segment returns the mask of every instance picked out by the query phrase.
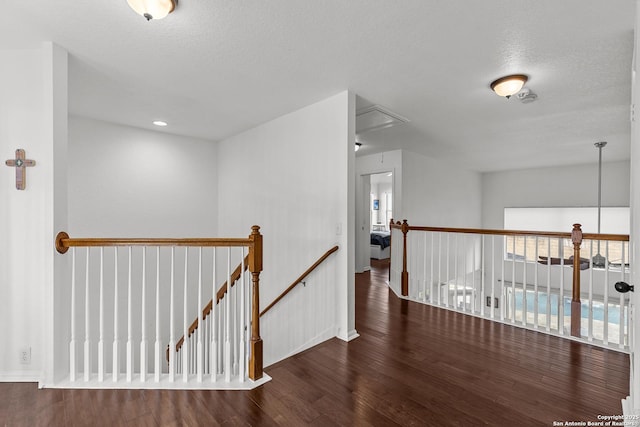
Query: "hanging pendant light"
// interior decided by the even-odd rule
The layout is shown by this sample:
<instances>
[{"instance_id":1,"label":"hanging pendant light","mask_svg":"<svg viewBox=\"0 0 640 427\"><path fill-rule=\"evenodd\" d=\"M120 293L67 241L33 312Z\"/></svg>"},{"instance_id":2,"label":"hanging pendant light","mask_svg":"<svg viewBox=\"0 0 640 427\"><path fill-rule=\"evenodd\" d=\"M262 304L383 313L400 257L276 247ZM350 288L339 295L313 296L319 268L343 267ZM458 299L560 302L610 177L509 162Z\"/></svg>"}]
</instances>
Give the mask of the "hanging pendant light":
<instances>
[{"instance_id":1,"label":"hanging pendant light","mask_svg":"<svg viewBox=\"0 0 640 427\"><path fill-rule=\"evenodd\" d=\"M157 20L165 17L175 9L178 0L127 0L128 4L134 11L147 19L147 21L153 19Z\"/></svg>"},{"instance_id":2,"label":"hanging pendant light","mask_svg":"<svg viewBox=\"0 0 640 427\"><path fill-rule=\"evenodd\" d=\"M598 196L597 219L597 233L600 234L601 232L601 204L602 170L602 149L607 145L607 141L601 141L594 144L599 151L598 174ZM600 254L600 239L597 242L597 253L592 259L592 263L594 267L601 268L606 268L606 258Z\"/></svg>"},{"instance_id":3,"label":"hanging pendant light","mask_svg":"<svg viewBox=\"0 0 640 427\"><path fill-rule=\"evenodd\" d=\"M504 97L509 98L520 91L528 80L528 76L520 74L511 75L500 78L494 81L490 85L491 89L498 95Z\"/></svg>"}]
</instances>

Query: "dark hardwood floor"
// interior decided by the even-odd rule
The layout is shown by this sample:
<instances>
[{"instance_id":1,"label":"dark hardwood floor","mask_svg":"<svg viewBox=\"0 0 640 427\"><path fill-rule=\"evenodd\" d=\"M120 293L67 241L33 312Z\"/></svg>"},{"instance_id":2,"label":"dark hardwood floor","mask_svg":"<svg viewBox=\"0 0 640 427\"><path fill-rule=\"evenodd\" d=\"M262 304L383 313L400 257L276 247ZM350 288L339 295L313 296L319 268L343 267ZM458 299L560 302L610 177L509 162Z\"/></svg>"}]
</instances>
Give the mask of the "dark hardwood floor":
<instances>
[{"instance_id":1,"label":"dark hardwood floor","mask_svg":"<svg viewBox=\"0 0 640 427\"><path fill-rule=\"evenodd\" d=\"M36 384L0 384L0 425L36 426L77 425L180 425L329 426L333 425L466 426L552 426L555 421L596 421L598 415L621 414L621 399L628 395L628 355L397 299L386 287L387 264L376 261L371 272L356 275L356 319L359 338L349 343L334 339L265 369L274 380L250 392L217 391L57 390L53 389L37 390Z\"/></svg>"}]
</instances>

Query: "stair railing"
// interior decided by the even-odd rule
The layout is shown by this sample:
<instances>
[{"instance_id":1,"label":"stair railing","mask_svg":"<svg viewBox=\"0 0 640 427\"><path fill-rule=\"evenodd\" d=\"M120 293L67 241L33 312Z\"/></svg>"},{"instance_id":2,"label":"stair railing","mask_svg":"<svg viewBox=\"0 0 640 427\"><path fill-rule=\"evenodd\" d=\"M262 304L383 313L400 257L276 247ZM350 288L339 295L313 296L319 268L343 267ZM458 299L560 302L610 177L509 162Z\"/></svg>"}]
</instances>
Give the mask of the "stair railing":
<instances>
[{"instance_id":1,"label":"stair railing","mask_svg":"<svg viewBox=\"0 0 640 427\"><path fill-rule=\"evenodd\" d=\"M84 381L107 382L107 362L112 362L111 374L113 382L123 382L123 369L125 386L133 388L132 383L143 385L149 377L148 358L153 360L153 378L155 383L169 383L168 388L176 388L176 374L181 374L184 385L191 382L202 383L206 374L213 383L221 377L227 382L235 381L244 382L246 377L254 381L263 377L263 359L259 320L259 277L262 270L262 237L257 226L253 226L251 234L246 238L138 239L70 238L66 232L60 232L56 238L56 249L62 254L72 249L70 303L69 381L74 384L78 379L78 372L82 369ZM211 314L203 318L197 315L196 340L190 335L191 327L188 322L190 307L196 304L200 312L204 288L208 280L216 300L224 303L211 306ZM182 302L183 336L181 353L169 352L169 364L162 363L162 350L168 338L169 348L176 348L175 333L178 328L179 302ZM215 281L217 265L224 261L226 255L227 284L236 283L242 286L227 286L216 291ZM146 285L155 263L155 317L147 315L148 296L154 289ZM231 282L231 259L238 251L241 262L239 278ZM149 324L155 326L155 342L153 355L148 354L147 344ZM126 314L121 311L119 305L125 298L118 295L125 275L127 287L126 300ZM120 332L124 323L127 331L126 349L120 347ZM80 352L78 332L84 333L83 360L77 358ZM126 267L119 266L119 259L124 258L119 247L127 248ZM212 254L207 272L203 271L207 261L202 257L205 250ZM184 262L180 263L176 254L178 248L184 248ZM112 352L107 354L108 331L113 339ZM183 276L181 301L176 278ZM147 260L148 248L155 248L156 256ZM78 294L84 293L84 305L76 301ZM91 262L97 255L99 268L92 268ZM135 357L135 341L139 341L140 353ZM134 323L134 303L140 303L140 312L136 310ZM190 252L190 248L197 248L196 261ZM119 366L124 354L126 369ZM107 320L113 321L113 328L109 331ZM99 248L99 254L92 253L91 248ZM113 296L113 303L107 301L107 295ZM245 269L249 270L250 278L244 276ZM84 267L76 260L83 257ZM221 306L218 314L214 312L217 305ZM97 354L93 354L97 337ZM165 324L168 310L169 326ZM170 256L170 263L162 262ZM93 313L97 313L97 320L93 319ZM211 274L206 282L203 277ZM216 260L216 250L220 256Z\"/></svg>"},{"instance_id":2,"label":"stair railing","mask_svg":"<svg viewBox=\"0 0 640 427\"><path fill-rule=\"evenodd\" d=\"M544 332L589 342L627 352L631 327L628 295L614 292L613 282L626 282L629 276L629 235L582 233L580 224L574 224L571 233L412 226L407 221L397 222L390 222L392 240L391 251L390 286L401 296L465 313ZM568 276L569 268L573 268L570 280ZM605 253L600 254L601 245Z\"/></svg>"}]
</instances>

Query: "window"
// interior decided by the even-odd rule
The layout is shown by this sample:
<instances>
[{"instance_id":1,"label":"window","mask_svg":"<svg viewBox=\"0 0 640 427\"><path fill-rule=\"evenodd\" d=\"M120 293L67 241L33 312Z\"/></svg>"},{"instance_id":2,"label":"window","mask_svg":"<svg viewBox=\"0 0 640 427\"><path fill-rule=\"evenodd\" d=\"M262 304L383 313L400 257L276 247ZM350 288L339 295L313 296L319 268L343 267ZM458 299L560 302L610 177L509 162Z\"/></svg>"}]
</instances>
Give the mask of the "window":
<instances>
[{"instance_id":1,"label":"window","mask_svg":"<svg viewBox=\"0 0 640 427\"><path fill-rule=\"evenodd\" d=\"M583 207L581 208L504 208L504 228L510 230L570 232L573 223L580 223L584 233L597 233L597 207ZM505 258L510 260L536 262L540 256L567 259L573 255L573 245L570 239L552 238L529 236L507 236L505 240ZM609 242L584 240L581 246L581 258L589 258L598 253L603 254L613 265L623 263L628 264L629 260L628 242ZM628 207L604 207L601 211L601 232L612 234L629 234L630 211Z\"/></svg>"}]
</instances>

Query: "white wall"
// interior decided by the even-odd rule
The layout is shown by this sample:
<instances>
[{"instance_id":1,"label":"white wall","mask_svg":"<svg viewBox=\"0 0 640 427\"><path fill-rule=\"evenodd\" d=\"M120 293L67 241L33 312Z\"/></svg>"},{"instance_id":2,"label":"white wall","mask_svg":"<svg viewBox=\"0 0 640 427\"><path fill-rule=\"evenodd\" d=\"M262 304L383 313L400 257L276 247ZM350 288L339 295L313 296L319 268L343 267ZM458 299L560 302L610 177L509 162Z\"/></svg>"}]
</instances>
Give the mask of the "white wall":
<instances>
[{"instance_id":1,"label":"white wall","mask_svg":"<svg viewBox=\"0 0 640 427\"><path fill-rule=\"evenodd\" d=\"M81 117L69 117L69 233L71 237L217 237L218 212L217 207L217 143L209 141L113 124Z\"/></svg>"},{"instance_id":2,"label":"white wall","mask_svg":"<svg viewBox=\"0 0 640 427\"><path fill-rule=\"evenodd\" d=\"M13 158L17 148L25 149L27 158L36 160L36 166L27 169L26 190L18 191L15 187L15 171L5 167L0 175L0 232L3 242L0 252L0 326L0 381L37 381L50 374L54 364L53 343L55 330L53 318L54 290L59 263L54 256L54 238L57 228L65 225L66 217L64 161L66 150L67 72L67 52L47 42L41 49L0 51L0 94L0 146L3 159ZM20 350L31 348L31 364L19 363Z\"/></svg>"},{"instance_id":3,"label":"white wall","mask_svg":"<svg viewBox=\"0 0 640 427\"><path fill-rule=\"evenodd\" d=\"M69 226L67 230L71 237L218 237L217 169L218 159L216 142L135 128L72 115L69 119ZM112 308L115 293L112 268L105 268L105 347L107 372L111 371L112 342L114 333ZM120 263L118 291L120 345L124 346L127 335L127 268L126 249L119 250ZM134 266L132 272L134 283L132 291L133 319L133 340L139 340L141 335L139 328L141 321L140 247L133 250ZM146 303L146 322L148 331L155 331L155 249L148 253ZM169 337L169 322L170 290L168 281L162 279L159 301L164 313L159 320L162 345L166 347ZM99 299L98 277L90 285L90 312L94 313L90 323L92 351L97 351ZM76 334L80 344L84 339L84 309L85 287L81 282L76 291ZM174 333L178 338L182 336L183 302L181 290L174 293L175 315ZM190 295L196 295L196 253L192 250L190 254ZM168 254L163 248L162 256L161 278L169 277ZM189 300L188 315L189 323L195 318L198 310L196 298ZM94 250L91 262L93 275L97 274L98 254ZM184 248L178 248L176 253L178 271L184 256ZM113 251L108 248L105 252L105 264L109 264L113 258ZM203 300L209 301L212 293L210 286L205 286ZM82 250L78 256L78 264L83 265L85 254ZM219 287L224 281L221 274L215 281ZM124 366L124 351L120 351L120 365ZM137 347L134 352L136 366L139 359ZM79 365L83 370L81 353L79 353ZM206 251L205 264L211 258ZM207 267L205 272L207 278L211 269ZM148 365L153 366L150 353ZM67 299L64 307L70 307Z\"/></svg>"},{"instance_id":4,"label":"white wall","mask_svg":"<svg viewBox=\"0 0 640 427\"><path fill-rule=\"evenodd\" d=\"M481 179L479 173L459 169L455 164L413 153L404 152L402 158L403 187L402 202L402 217L407 219L410 225L423 226L466 227L476 228L480 226L481 220ZM394 202L394 216L397 205Z\"/></svg>"},{"instance_id":5,"label":"white wall","mask_svg":"<svg viewBox=\"0 0 640 427\"><path fill-rule=\"evenodd\" d=\"M598 164L594 164L584 165L544 168L486 173L482 174L482 224L483 228L503 228L504 207L566 207L597 206ZM630 176L629 161L602 163L602 206L629 206ZM567 224L567 233L571 230L571 224ZM606 158L606 147L603 151L603 157ZM597 151L594 147L594 157L597 157Z\"/></svg>"},{"instance_id":6,"label":"white wall","mask_svg":"<svg viewBox=\"0 0 640 427\"><path fill-rule=\"evenodd\" d=\"M264 236L264 269L260 281L260 306L264 307L277 297L296 278L326 251L336 244L341 248L330 262L335 263L335 275L323 286L335 286L336 304L327 314L327 322L332 323L337 337L347 340L355 335L355 319L353 311L354 272L353 267L353 179L354 95L346 91L332 97L281 117L221 142L219 148L220 163L219 176L219 229L234 235L248 235L252 225L259 225ZM292 328L296 325L285 323L280 328ZM264 337L266 346L275 344ZM301 310L298 306L286 310Z\"/></svg>"}]
</instances>

